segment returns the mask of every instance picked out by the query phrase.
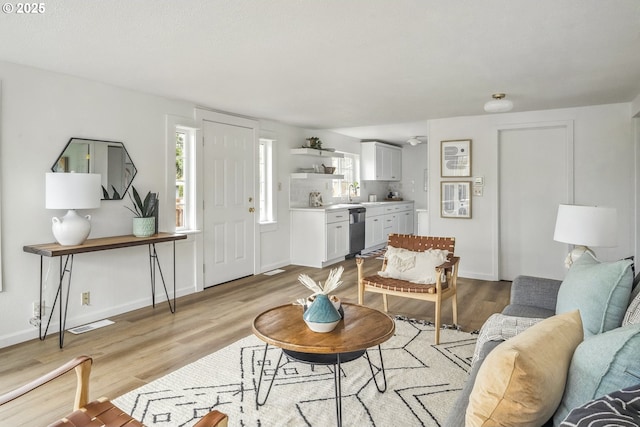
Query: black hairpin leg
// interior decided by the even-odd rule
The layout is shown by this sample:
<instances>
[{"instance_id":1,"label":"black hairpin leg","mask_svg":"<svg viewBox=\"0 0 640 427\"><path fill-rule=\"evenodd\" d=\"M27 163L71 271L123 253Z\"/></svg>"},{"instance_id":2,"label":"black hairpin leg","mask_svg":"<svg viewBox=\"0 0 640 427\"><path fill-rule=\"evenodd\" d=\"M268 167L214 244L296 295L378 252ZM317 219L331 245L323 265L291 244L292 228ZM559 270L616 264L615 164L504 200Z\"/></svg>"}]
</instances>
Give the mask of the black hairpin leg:
<instances>
[{"instance_id":1,"label":"black hairpin leg","mask_svg":"<svg viewBox=\"0 0 640 427\"><path fill-rule=\"evenodd\" d=\"M53 303L51 307L44 334L42 332L42 313L45 306L43 299L43 261L41 256L40 281L40 290L39 337L41 341L46 338L55 307L59 299L59 348L63 348L69 299L71 279L74 258L73 254L68 254L65 259L64 266L60 256L60 274L58 284L58 288ZM67 291L66 300L64 297L63 286L65 275L67 275Z\"/></svg>"},{"instance_id":2,"label":"black hairpin leg","mask_svg":"<svg viewBox=\"0 0 640 427\"><path fill-rule=\"evenodd\" d=\"M155 243L153 243L148 246L149 250L150 273L151 279L152 303L153 307L155 307L155 295L156 273L156 267L160 275L160 276L171 313L175 313L176 305L176 289L175 256L175 240L173 243L173 268L174 274L173 289L173 305L168 293L165 280L162 272L161 267L155 245Z\"/></svg>"},{"instance_id":3,"label":"black hairpin leg","mask_svg":"<svg viewBox=\"0 0 640 427\"><path fill-rule=\"evenodd\" d=\"M265 344L264 354L261 365L260 373L256 390L256 407L262 406L266 403L277 374L283 354L282 350L281 352L272 377L264 399L260 402L260 391L262 383L262 379L266 360L269 343Z\"/></svg>"},{"instance_id":4,"label":"black hairpin leg","mask_svg":"<svg viewBox=\"0 0 640 427\"><path fill-rule=\"evenodd\" d=\"M376 377L368 350L367 349L366 356L372 374L372 378L379 392L384 393L387 388L387 383L386 376L383 359L380 345L378 345L378 349L380 358L381 370L383 378L383 387L381 388Z\"/></svg>"},{"instance_id":5,"label":"black hairpin leg","mask_svg":"<svg viewBox=\"0 0 640 427\"><path fill-rule=\"evenodd\" d=\"M334 366L334 375L336 408L337 426L340 427L342 426L342 408L341 401L342 397L341 384L341 368L340 353L336 353L336 363Z\"/></svg>"}]
</instances>

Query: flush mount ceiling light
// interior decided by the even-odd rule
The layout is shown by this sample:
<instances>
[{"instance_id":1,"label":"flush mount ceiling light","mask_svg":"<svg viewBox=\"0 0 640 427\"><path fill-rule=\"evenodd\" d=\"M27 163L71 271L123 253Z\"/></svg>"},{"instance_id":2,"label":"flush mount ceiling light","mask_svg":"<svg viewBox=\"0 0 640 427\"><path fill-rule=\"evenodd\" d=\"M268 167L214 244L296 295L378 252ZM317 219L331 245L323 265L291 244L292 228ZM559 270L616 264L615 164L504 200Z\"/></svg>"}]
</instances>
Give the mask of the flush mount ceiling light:
<instances>
[{"instance_id":1,"label":"flush mount ceiling light","mask_svg":"<svg viewBox=\"0 0 640 427\"><path fill-rule=\"evenodd\" d=\"M506 95L503 93L497 93L492 95L493 100L487 102L484 106L484 111L491 113L496 113L507 112L513 109L513 104L511 100L504 99Z\"/></svg>"},{"instance_id":2,"label":"flush mount ceiling light","mask_svg":"<svg viewBox=\"0 0 640 427\"><path fill-rule=\"evenodd\" d=\"M415 136L411 138L410 138L406 141L407 143L413 146L415 146L423 142L421 138L426 138L423 136Z\"/></svg>"}]
</instances>

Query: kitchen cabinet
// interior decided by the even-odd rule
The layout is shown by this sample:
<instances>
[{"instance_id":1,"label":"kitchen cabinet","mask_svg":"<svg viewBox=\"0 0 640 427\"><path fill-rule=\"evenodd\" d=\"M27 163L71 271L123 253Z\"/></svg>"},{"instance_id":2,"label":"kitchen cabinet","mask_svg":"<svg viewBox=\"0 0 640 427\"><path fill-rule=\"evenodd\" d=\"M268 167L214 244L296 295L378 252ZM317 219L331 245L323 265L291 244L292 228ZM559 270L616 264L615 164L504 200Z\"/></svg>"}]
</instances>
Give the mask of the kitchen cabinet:
<instances>
[{"instance_id":1,"label":"kitchen cabinet","mask_svg":"<svg viewBox=\"0 0 640 427\"><path fill-rule=\"evenodd\" d=\"M391 181L401 181L402 153L402 149L395 146L374 141L372 142L365 142L361 144L362 153L361 154L362 180L368 180Z\"/></svg>"},{"instance_id":2,"label":"kitchen cabinet","mask_svg":"<svg viewBox=\"0 0 640 427\"><path fill-rule=\"evenodd\" d=\"M365 225L365 250L384 245L386 242L387 237L384 233L384 207L379 207L373 208L367 207Z\"/></svg>"},{"instance_id":3,"label":"kitchen cabinet","mask_svg":"<svg viewBox=\"0 0 640 427\"><path fill-rule=\"evenodd\" d=\"M349 251L349 217L347 209L327 211L323 209L300 209L291 211L291 264L320 268L343 260Z\"/></svg>"}]
</instances>

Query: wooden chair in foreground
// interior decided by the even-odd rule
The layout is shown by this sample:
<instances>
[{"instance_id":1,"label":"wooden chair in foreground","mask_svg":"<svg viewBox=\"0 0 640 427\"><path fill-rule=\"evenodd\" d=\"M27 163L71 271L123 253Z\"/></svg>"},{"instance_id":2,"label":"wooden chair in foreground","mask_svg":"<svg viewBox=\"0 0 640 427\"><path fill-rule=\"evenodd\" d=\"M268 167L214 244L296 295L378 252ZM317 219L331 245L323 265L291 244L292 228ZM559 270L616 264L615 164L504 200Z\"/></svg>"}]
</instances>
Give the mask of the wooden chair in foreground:
<instances>
[{"instance_id":1,"label":"wooden chair in foreground","mask_svg":"<svg viewBox=\"0 0 640 427\"><path fill-rule=\"evenodd\" d=\"M142 422L137 421L117 407L106 398L102 398L88 403L89 379L92 362L92 358L87 356L79 356L47 374L15 390L0 396L0 406L24 395L74 369L77 376L77 386L73 412L65 417L49 425L49 427L136 427L143 426ZM206 415L195 424L196 427L228 427L228 419L226 415L214 410Z\"/></svg>"},{"instance_id":2,"label":"wooden chair in foreground","mask_svg":"<svg viewBox=\"0 0 640 427\"><path fill-rule=\"evenodd\" d=\"M454 256L455 238L451 237L438 237L390 234L388 238L388 245L397 248L403 248L411 251L422 252L431 248L449 251L446 262L435 268L436 281L432 284L419 284L399 279L383 277L376 275L363 277L364 258L360 258L356 260L358 272L358 302L362 305L364 301L364 292L370 292L383 294L383 302L384 310L388 312L388 303L387 296L391 295L435 302L435 345L439 344L441 321L441 302L451 297L452 301L453 324L457 324L457 302L456 289L459 261L459 257ZM381 271L385 271L387 264L386 256L382 265Z\"/></svg>"}]
</instances>

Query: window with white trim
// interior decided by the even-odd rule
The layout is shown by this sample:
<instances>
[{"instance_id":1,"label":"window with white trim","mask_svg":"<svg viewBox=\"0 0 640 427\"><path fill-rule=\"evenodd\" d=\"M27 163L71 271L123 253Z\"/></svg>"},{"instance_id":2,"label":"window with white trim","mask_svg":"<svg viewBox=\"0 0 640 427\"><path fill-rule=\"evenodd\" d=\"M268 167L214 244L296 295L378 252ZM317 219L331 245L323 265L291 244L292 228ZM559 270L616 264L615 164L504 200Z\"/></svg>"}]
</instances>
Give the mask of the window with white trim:
<instances>
[{"instance_id":1,"label":"window with white trim","mask_svg":"<svg viewBox=\"0 0 640 427\"><path fill-rule=\"evenodd\" d=\"M175 224L176 230L187 230L195 228L194 213L194 176L195 170L193 152L194 154L195 129L180 126L176 126L175 169L175 201L176 211Z\"/></svg>"},{"instance_id":2,"label":"window with white trim","mask_svg":"<svg viewBox=\"0 0 640 427\"><path fill-rule=\"evenodd\" d=\"M341 197L348 198L350 193L351 197L360 197L360 191L359 183L360 179L360 155L345 152L343 158L332 158L332 166L336 167L334 174L343 175L345 178L338 180L333 180L333 197Z\"/></svg>"},{"instance_id":3,"label":"window with white trim","mask_svg":"<svg viewBox=\"0 0 640 427\"><path fill-rule=\"evenodd\" d=\"M264 224L276 222L276 209L274 185L274 144L275 140L263 138L260 138L259 143L259 223Z\"/></svg>"}]
</instances>

